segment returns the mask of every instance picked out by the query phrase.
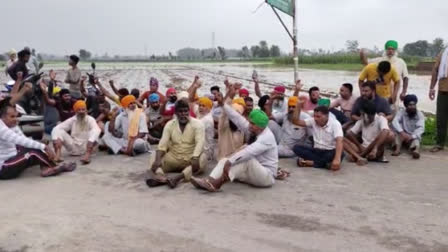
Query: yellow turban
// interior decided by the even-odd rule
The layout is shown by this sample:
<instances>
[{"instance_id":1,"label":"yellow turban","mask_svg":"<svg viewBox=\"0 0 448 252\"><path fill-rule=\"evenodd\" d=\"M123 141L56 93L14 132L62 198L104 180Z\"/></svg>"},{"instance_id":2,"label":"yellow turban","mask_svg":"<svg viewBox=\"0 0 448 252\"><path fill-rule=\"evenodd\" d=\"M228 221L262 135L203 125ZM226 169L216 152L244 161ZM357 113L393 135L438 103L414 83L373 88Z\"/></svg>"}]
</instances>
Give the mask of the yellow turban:
<instances>
[{"instance_id":1,"label":"yellow turban","mask_svg":"<svg viewBox=\"0 0 448 252\"><path fill-rule=\"evenodd\" d=\"M77 112L81 109L86 109L86 103L82 100L78 100L78 102L77 100L73 106L73 110L76 112Z\"/></svg>"},{"instance_id":2,"label":"yellow turban","mask_svg":"<svg viewBox=\"0 0 448 252\"><path fill-rule=\"evenodd\" d=\"M293 96L289 98L288 102L288 106L293 107L294 105L295 107L298 101L298 97L297 96Z\"/></svg>"},{"instance_id":3,"label":"yellow turban","mask_svg":"<svg viewBox=\"0 0 448 252\"><path fill-rule=\"evenodd\" d=\"M245 102L243 98L236 98L234 99L233 99L232 103L234 104L238 104L242 106L243 107L247 106L246 105Z\"/></svg>"},{"instance_id":4,"label":"yellow turban","mask_svg":"<svg viewBox=\"0 0 448 252\"><path fill-rule=\"evenodd\" d=\"M128 108L128 107L131 103L136 101L136 98L132 95L128 95L124 97L121 100L121 104L123 108Z\"/></svg>"},{"instance_id":5,"label":"yellow turban","mask_svg":"<svg viewBox=\"0 0 448 252\"><path fill-rule=\"evenodd\" d=\"M199 98L198 102L199 104L204 106L208 108L209 109L211 109L213 106L213 102L207 97L202 97L200 98Z\"/></svg>"},{"instance_id":6,"label":"yellow turban","mask_svg":"<svg viewBox=\"0 0 448 252\"><path fill-rule=\"evenodd\" d=\"M243 114L244 112L244 107L239 104L235 103L233 103L232 106L232 108L240 114Z\"/></svg>"},{"instance_id":7,"label":"yellow turban","mask_svg":"<svg viewBox=\"0 0 448 252\"><path fill-rule=\"evenodd\" d=\"M61 90L61 88L59 87L54 87L53 90L53 95L54 95L58 94Z\"/></svg>"}]
</instances>

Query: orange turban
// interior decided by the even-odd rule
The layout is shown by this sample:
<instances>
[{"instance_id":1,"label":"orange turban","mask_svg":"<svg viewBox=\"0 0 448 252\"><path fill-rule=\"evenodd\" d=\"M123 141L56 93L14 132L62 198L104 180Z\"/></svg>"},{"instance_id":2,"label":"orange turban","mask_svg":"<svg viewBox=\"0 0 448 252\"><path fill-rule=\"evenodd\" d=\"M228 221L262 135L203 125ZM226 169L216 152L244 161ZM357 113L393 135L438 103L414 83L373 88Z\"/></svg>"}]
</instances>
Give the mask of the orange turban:
<instances>
[{"instance_id":1,"label":"orange turban","mask_svg":"<svg viewBox=\"0 0 448 252\"><path fill-rule=\"evenodd\" d=\"M121 104L123 108L128 108L128 107L131 103L136 101L136 98L132 95L128 95L124 97L121 100Z\"/></svg>"},{"instance_id":2,"label":"orange turban","mask_svg":"<svg viewBox=\"0 0 448 252\"><path fill-rule=\"evenodd\" d=\"M246 106L245 102L243 98L236 98L234 99L233 99L232 103L234 104L238 104L244 107Z\"/></svg>"},{"instance_id":3,"label":"orange turban","mask_svg":"<svg viewBox=\"0 0 448 252\"><path fill-rule=\"evenodd\" d=\"M291 96L288 101L288 106L292 107L296 106L298 101L298 97L296 96Z\"/></svg>"},{"instance_id":4,"label":"orange turban","mask_svg":"<svg viewBox=\"0 0 448 252\"><path fill-rule=\"evenodd\" d=\"M232 106L232 108L240 114L243 114L244 112L244 107L236 103L233 103Z\"/></svg>"},{"instance_id":5,"label":"orange turban","mask_svg":"<svg viewBox=\"0 0 448 252\"><path fill-rule=\"evenodd\" d=\"M199 104L204 106L208 108L209 109L211 109L213 106L213 102L207 97L202 97L200 98L199 98L198 102Z\"/></svg>"},{"instance_id":6,"label":"orange turban","mask_svg":"<svg viewBox=\"0 0 448 252\"><path fill-rule=\"evenodd\" d=\"M78 100L78 102L77 100L73 106L73 110L76 112L77 112L81 109L86 109L86 103L82 100Z\"/></svg>"}]
</instances>

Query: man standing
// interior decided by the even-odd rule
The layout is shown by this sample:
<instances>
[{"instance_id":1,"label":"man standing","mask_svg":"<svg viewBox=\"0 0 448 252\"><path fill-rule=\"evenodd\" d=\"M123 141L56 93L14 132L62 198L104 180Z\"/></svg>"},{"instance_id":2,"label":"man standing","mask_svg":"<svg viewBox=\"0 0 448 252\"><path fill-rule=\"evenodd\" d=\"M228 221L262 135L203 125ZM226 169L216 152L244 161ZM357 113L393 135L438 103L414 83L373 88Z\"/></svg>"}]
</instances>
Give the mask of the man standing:
<instances>
[{"instance_id":1,"label":"man standing","mask_svg":"<svg viewBox=\"0 0 448 252\"><path fill-rule=\"evenodd\" d=\"M117 116L118 111L115 111L109 123L103 138L104 143L111 149L114 154L118 154L120 152L126 155L132 156L143 153L148 152L150 148L147 138L148 130L146 122L146 117L142 109L136 107L136 100L134 96L128 95L121 100L122 108L126 110L122 112Z\"/></svg>"},{"instance_id":2,"label":"man standing","mask_svg":"<svg viewBox=\"0 0 448 252\"><path fill-rule=\"evenodd\" d=\"M17 58L17 52L13 49L12 49L7 53L9 58L8 59L6 63L5 72L6 76L8 76L8 69L16 62Z\"/></svg>"},{"instance_id":3,"label":"man standing","mask_svg":"<svg viewBox=\"0 0 448 252\"><path fill-rule=\"evenodd\" d=\"M221 159L208 178L202 179L192 177L191 182L196 188L211 192L215 192L219 190L223 184L237 180L257 187L270 187L274 184L278 169L278 154L276 142L274 136L268 127L269 118L263 111L256 109L250 113L248 121L241 117L241 120L244 120L244 126L256 139L255 141L234 154L228 159ZM227 111L231 109L226 105L223 109Z\"/></svg>"},{"instance_id":4,"label":"man standing","mask_svg":"<svg viewBox=\"0 0 448 252\"><path fill-rule=\"evenodd\" d=\"M37 58L35 49L32 49L32 51L29 47L25 47L24 50L26 50L30 52L30 59L27 63L26 65L29 71L29 74L32 74L37 75L42 67L44 63L40 63Z\"/></svg>"},{"instance_id":5,"label":"man standing","mask_svg":"<svg viewBox=\"0 0 448 252\"><path fill-rule=\"evenodd\" d=\"M376 82L369 82L369 81L362 84L361 95L355 102L352 110L351 117L352 121L358 121L363 118L361 118L361 113L362 103L366 100L372 101L375 105L376 109L376 113L385 117L391 123L393 116L389 103L383 98L376 95Z\"/></svg>"},{"instance_id":6,"label":"man standing","mask_svg":"<svg viewBox=\"0 0 448 252\"><path fill-rule=\"evenodd\" d=\"M353 161L357 162L358 165L365 165L367 161L372 161L384 163L388 163L388 160L385 158L384 153L385 145L394 141L393 133L390 131L387 120L384 116L381 116L376 113L376 105L371 101L367 100L363 100L361 107L361 115L362 119L358 120L354 126L348 132L344 141L344 148L351 156ZM357 134L362 133L362 143L358 142Z\"/></svg>"},{"instance_id":7,"label":"man standing","mask_svg":"<svg viewBox=\"0 0 448 252\"><path fill-rule=\"evenodd\" d=\"M395 104L400 86L400 78L397 72L392 66L390 62L386 61L382 61L378 63L372 63L366 66L362 71L359 77L359 87L361 91L362 84L366 81L370 81L375 82L376 86L376 94L388 100L391 105Z\"/></svg>"},{"instance_id":8,"label":"man standing","mask_svg":"<svg viewBox=\"0 0 448 252\"><path fill-rule=\"evenodd\" d=\"M55 161L61 161L61 151L63 146L74 156L79 156L84 155L81 161L84 165L90 163L90 157L101 133L101 130L97 124L95 119L87 114L86 102L79 100L73 106L76 115L57 125L52 132L52 137L56 154Z\"/></svg>"},{"instance_id":9,"label":"man standing","mask_svg":"<svg viewBox=\"0 0 448 252\"><path fill-rule=\"evenodd\" d=\"M418 100L416 95L406 95L403 102L405 107L400 109L394 119L392 125L397 134L395 140L396 149L392 155L396 156L400 155L402 144L408 145L411 152L411 154L414 159L419 159L420 157L419 149L422 136L425 130L425 117L421 111L417 110L417 104Z\"/></svg>"},{"instance_id":10,"label":"man standing","mask_svg":"<svg viewBox=\"0 0 448 252\"><path fill-rule=\"evenodd\" d=\"M431 152L437 152L444 149L446 143L446 139L448 122L448 63L448 48L444 48L446 49L437 57L436 62L433 68L430 89L429 94L429 98L434 101L436 92L435 89L436 84L438 83L439 87L437 98L437 109L436 113L437 127L437 145L431 149Z\"/></svg>"},{"instance_id":11,"label":"man standing","mask_svg":"<svg viewBox=\"0 0 448 252\"><path fill-rule=\"evenodd\" d=\"M8 72L9 76L14 80L17 80L17 74L18 72L22 72L23 79L27 77L29 73L27 66L26 66L29 60L30 60L31 54L28 50L22 50L18 52L18 59L10 68L9 66Z\"/></svg>"},{"instance_id":12,"label":"man standing","mask_svg":"<svg viewBox=\"0 0 448 252\"><path fill-rule=\"evenodd\" d=\"M378 63L382 61L386 61L390 62L397 72L400 78L403 85L402 90L400 94L400 98L402 101L407 93L409 80L409 75L407 65L403 59L398 57L398 41L390 40L385 43L385 51L382 57L372 58L374 59L368 59L366 54L364 50L360 50L360 55L363 65L367 65L370 63Z\"/></svg>"},{"instance_id":13,"label":"man standing","mask_svg":"<svg viewBox=\"0 0 448 252\"><path fill-rule=\"evenodd\" d=\"M343 132L341 124L334 118L329 116L329 112L328 107L323 106L319 106L314 109L313 118L309 118L305 120L301 120L299 116L304 102L299 100L295 110L293 123L302 127L308 127L312 129L314 146L312 147L301 145L296 145L293 149L294 152L299 158L297 162L298 166L305 167L326 168L335 171L340 170L343 148Z\"/></svg>"},{"instance_id":14,"label":"man standing","mask_svg":"<svg viewBox=\"0 0 448 252\"><path fill-rule=\"evenodd\" d=\"M189 181L192 175L200 173L205 169L207 162L207 158L203 151L205 142L205 132L203 124L199 120L189 116L190 110L188 101L181 99L175 103L175 111L176 117L167 123L164 129L162 137L159 144L154 163L152 165L149 173L150 177L146 182L149 187L153 187L161 185L168 184L171 188L175 188L181 180ZM182 173L171 177L164 175L168 172L180 172Z\"/></svg>"},{"instance_id":15,"label":"man standing","mask_svg":"<svg viewBox=\"0 0 448 252\"><path fill-rule=\"evenodd\" d=\"M82 97L82 95L80 89L81 77L81 72L77 66L77 65L79 61L79 57L75 55L71 55L69 58L69 65L72 68L68 70L65 82L69 84L69 89L72 96L76 99L78 99Z\"/></svg>"}]
</instances>

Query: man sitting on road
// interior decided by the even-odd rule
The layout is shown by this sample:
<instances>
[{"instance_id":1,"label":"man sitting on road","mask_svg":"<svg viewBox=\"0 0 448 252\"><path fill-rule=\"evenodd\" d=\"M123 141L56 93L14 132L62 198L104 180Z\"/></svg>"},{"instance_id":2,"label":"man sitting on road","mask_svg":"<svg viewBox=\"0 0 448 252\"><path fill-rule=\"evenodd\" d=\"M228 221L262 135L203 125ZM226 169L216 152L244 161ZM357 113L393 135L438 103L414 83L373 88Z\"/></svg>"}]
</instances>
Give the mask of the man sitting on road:
<instances>
[{"instance_id":1,"label":"man sitting on road","mask_svg":"<svg viewBox=\"0 0 448 252\"><path fill-rule=\"evenodd\" d=\"M160 112L161 105L160 104L160 98L158 94L154 93L148 97L149 106L146 108L145 112L147 120L149 135L153 138L152 143L153 143L157 144L159 141L161 137L163 132L163 128L166 122Z\"/></svg>"},{"instance_id":2,"label":"man sitting on road","mask_svg":"<svg viewBox=\"0 0 448 252\"><path fill-rule=\"evenodd\" d=\"M215 192L219 190L223 184L232 181L240 181L258 187L269 187L274 185L278 169L278 153L276 141L274 136L268 127L269 118L263 111L256 109L249 114L249 121L237 113L232 113L239 116L242 126L254 136L256 140L231 156L229 159L221 159L208 178L202 179L192 177L191 182L196 188L205 190L211 192ZM235 112L226 104L223 109L227 112Z\"/></svg>"},{"instance_id":3,"label":"man sitting on road","mask_svg":"<svg viewBox=\"0 0 448 252\"><path fill-rule=\"evenodd\" d=\"M392 126L397 134L395 140L395 150L392 155L396 156L400 155L402 145L404 144L408 146L412 156L415 160L420 158L420 152L419 152L422 136L425 130L425 117L422 112L417 109L417 104L418 100L415 95L406 95L403 102L405 107L400 109L392 122Z\"/></svg>"},{"instance_id":4,"label":"man sitting on road","mask_svg":"<svg viewBox=\"0 0 448 252\"><path fill-rule=\"evenodd\" d=\"M348 83L344 83L341 87L339 92L340 96L332 102L330 106L330 110L336 108L340 107L340 109L348 119L349 117L350 119L352 110L357 98L353 95L353 88L352 84Z\"/></svg>"},{"instance_id":5,"label":"man sitting on road","mask_svg":"<svg viewBox=\"0 0 448 252\"><path fill-rule=\"evenodd\" d=\"M76 167L76 163L62 164L58 166L53 162L54 154L50 147L26 137L17 125L18 124L16 107L10 104L11 98L8 97L1 101L0 102L0 179L12 179L16 178L26 169L34 165L39 164L41 169L41 176L46 177L55 175L61 172L68 172L73 171Z\"/></svg>"},{"instance_id":6,"label":"man sitting on road","mask_svg":"<svg viewBox=\"0 0 448 252\"><path fill-rule=\"evenodd\" d=\"M311 87L308 91L308 97L304 96L301 96L300 99L305 101L304 105L303 106L303 111L306 113L312 114L315 108L318 107L318 102L320 98L320 91L318 87L314 86L315 87Z\"/></svg>"},{"instance_id":7,"label":"man sitting on road","mask_svg":"<svg viewBox=\"0 0 448 252\"><path fill-rule=\"evenodd\" d=\"M352 110L351 117L352 121L358 121L363 118L361 118L361 107L362 103L366 100L372 101L375 105L376 109L376 113L385 117L390 123L392 120L394 115L392 113L389 103L383 98L376 95L376 82L368 82L362 83L361 96L355 102Z\"/></svg>"},{"instance_id":8,"label":"man sitting on road","mask_svg":"<svg viewBox=\"0 0 448 252\"><path fill-rule=\"evenodd\" d=\"M52 137L56 156L55 161L61 161L61 151L63 146L74 156L79 156L84 155L81 161L84 165L90 163L90 158L96 144L101 133L101 130L93 117L87 115L87 109L85 101L78 100L73 107L76 115L57 125L52 132Z\"/></svg>"},{"instance_id":9,"label":"man sitting on road","mask_svg":"<svg viewBox=\"0 0 448 252\"><path fill-rule=\"evenodd\" d=\"M314 109L313 118L309 118L305 120L301 120L299 116L301 113L301 109L304 103L303 100L299 100L295 110L292 123L302 127L308 127L312 129L314 146L312 147L301 145L296 145L293 149L294 152L299 158L297 162L298 166L303 167L328 168L334 171L340 170L343 148L343 132L341 124L334 118L329 116L329 112L328 107L323 106L319 106Z\"/></svg>"},{"instance_id":10,"label":"man sitting on road","mask_svg":"<svg viewBox=\"0 0 448 252\"><path fill-rule=\"evenodd\" d=\"M148 108L150 103L149 98L152 93L153 94L157 94L159 97L159 101L162 103L164 103L166 98L165 97L163 94L158 91L159 85L159 83L157 79L153 77L151 77L149 83L149 91L144 92L138 99L138 101L142 104L144 104L145 101L147 101L147 106Z\"/></svg>"},{"instance_id":11,"label":"man sitting on road","mask_svg":"<svg viewBox=\"0 0 448 252\"><path fill-rule=\"evenodd\" d=\"M136 107L136 99L133 95L128 95L121 100L122 108L125 110L117 116L117 111L113 113L112 117L108 125L108 127L102 139L114 155L120 153L127 155L132 156L138 154L149 152L150 146L147 140L148 129L146 122L146 117L142 109Z\"/></svg>"},{"instance_id":12,"label":"man sitting on road","mask_svg":"<svg viewBox=\"0 0 448 252\"><path fill-rule=\"evenodd\" d=\"M167 123L164 129L163 134L158 147L155 160L151 167L149 174L150 178L146 182L149 187L152 187L167 184L174 189L182 180L189 181L192 174L197 174L203 171L207 164L207 157L204 152L205 136L205 132L203 124L199 120L189 116L190 108L187 100L183 99L176 102L175 109L176 117ZM182 172L171 177L164 175L168 172Z\"/></svg>"},{"instance_id":13,"label":"man sitting on road","mask_svg":"<svg viewBox=\"0 0 448 252\"><path fill-rule=\"evenodd\" d=\"M396 70L392 67L390 62L386 61L383 61L379 63L372 63L366 66L362 71L359 77L359 87L361 91L362 85L365 81L371 81L375 83L376 87L376 94L381 97L387 99L390 104L395 104L400 86L400 78Z\"/></svg>"},{"instance_id":14,"label":"man sitting on road","mask_svg":"<svg viewBox=\"0 0 448 252\"><path fill-rule=\"evenodd\" d=\"M385 145L393 142L394 136L390 130L386 118L377 114L375 105L372 101L364 100L361 106L361 119L357 121L355 125L349 130L344 140L344 148L351 156L351 160L355 162L359 165L365 165L367 161L372 161L384 163L388 163L388 160L385 158L384 153ZM358 140L358 134L362 132L362 144Z\"/></svg>"}]
</instances>

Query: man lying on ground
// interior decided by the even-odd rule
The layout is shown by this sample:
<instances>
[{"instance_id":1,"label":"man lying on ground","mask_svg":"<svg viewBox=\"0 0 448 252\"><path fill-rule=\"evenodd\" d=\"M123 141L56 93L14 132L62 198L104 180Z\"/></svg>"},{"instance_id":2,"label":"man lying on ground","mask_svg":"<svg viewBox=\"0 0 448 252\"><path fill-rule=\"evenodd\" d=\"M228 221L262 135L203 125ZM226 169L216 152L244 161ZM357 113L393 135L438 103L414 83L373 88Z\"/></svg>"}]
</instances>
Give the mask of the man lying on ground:
<instances>
[{"instance_id":1,"label":"man lying on ground","mask_svg":"<svg viewBox=\"0 0 448 252\"><path fill-rule=\"evenodd\" d=\"M299 116L301 113L301 109L304 103L303 101L299 99L294 114L292 123L302 127L308 127L312 129L314 146L312 147L301 145L296 145L293 149L294 153L299 157L297 163L301 167L305 167L326 168L335 171L340 170L343 148L343 132L341 124L334 118L329 116L329 112L328 107L323 106L319 106L314 109L313 118L309 118L305 120L301 120Z\"/></svg>"},{"instance_id":2,"label":"man lying on ground","mask_svg":"<svg viewBox=\"0 0 448 252\"><path fill-rule=\"evenodd\" d=\"M348 131L344 140L344 148L351 156L351 160L355 162L359 165L365 165L369 161L388 163L388 161L384 155L385 145L393 142L394 134L390 131L386 117L377 114L375 105L372 101L364 100L361 105L361 119ZM362 133L362 144L358 140L358 134Z\"/></svg>"},{"instance_id":3,"label":"man lying on ground","mask_svg":"<svg viewBox=\"0 0 448 252\"><path fill-rule=\"evenodd\" d=\"M57 125L52 132L52 138L56 155L55 159L57 162L62 161L61 157L62 145L74 156L79 156L84 155L80 161L82 164L86 164L90 163L90 158L96 144L101 133L101 130L93 117L87 115L87 109L85 101L78 100L73 107L76 115Z\"/></svg>"},{"instance_id":4,"label":"man lying on ground","mask_svg":"<svg viewBox=\"0 0 448 252\"><path fill-rule=\"evenodd\" d=\"M375 82L369 82L369 81L362 84L361 95L356 101L353 107L351 117L352 121L359 121L361 118L361 105L363 101L368 100L374 102L376 109L376 113L385 117L390 123L394 116L387 100L377 95L376 94L376 86Z\"/></svg>"},{"instance_id":5,"label":"man lying on ground","mask_svg":"<svg viewBox=\"0 0 448 252\"><path fill-rule=\"evenodd\" d=\"M1 118L0 123L0 179L12 179L17 177L26 169L34 165L39 164L41 169L41 176L44 177L52 176L64 172L72 172L76 167L76 163L62 164L58 166L52 161L54 154L50 147L26 137L17 125L17 112L14 106L10 104L10 98L6 98L0 102L0 114Z\"/></svg>"},{"instance_id":6,"label":"man lying on ground","mask_svg":"<svg viewBox=\"0 0 448 252\"><path fill-rule=\"evenodd\" d=\"M136 107L136 97L129 95L120 100L123 110L117 117L118 111L114 112L109 123L107 125L105 133L102 139L108 148L115 154L121 153L126 155L133 156L137 154L149 152L150 146L147 140L148 130L146 122L146 117L142 109Z\"/></svg>"},{"instance_id":7,"label":"man lying on ground","mask_svg":"<svg viewBox=\"0 0 448 252\"><path fill-rule=\"evenodd\" d=\"M146 182L149 187L153 187L161 185L168 184L171 188L175 188L182 180L189 181L192 174L197 174L202 172L205 168L207 164L207 155L203 152L205 141L205 132L203 124L197 119L190 117L190 108L187 99L181 99L175 103L175 111L176 117L167 123L164 129L162 137L159 144L154 163L151 166L149 173L150 178ZM169 177L164 174L170 172L180 172L182 173Z\"/></svg>"},{"instance_id":8,"label":"man lying on ground","mask_svg":"<svg viewBox=\"0 0 448 252\"><path fill-rule=\"evenodd\" d=\"M276 141L274 136L267 126L268 126L269 117L263 111L256 109L250 113L248 122L242 115L237 114L242 126L253 135L257 139L255 141L233 155L228 159L225 158L220 161L207 178L203 179L192 177L191 182L196 188L205 190L211 192L215 192L219 190L224 183L231 182L236 180L257 187L271 187L275 182L275 178L278 168L278 154ZM224 105L224 109L227 113L232 110L228 105Z\"/></svg>"},{"instance_id":9,"label":"man lying on ground","mask_svg":"<svg viewBox=\"0 0 448 252\"><path fill-rule=\"evenodd\" d=\"M417 109L417 104L418 100L415 95L406 95L403 102L405 107L400 109L392 122L392 126L396 132L395 145L395 150L392 155L397 157L401 152L401 148L403 144L409 147L411 154L414 159L420 159L420 144L423 134L425 130L425 117L422 112Z\"/></svg>"}]
</instances>

